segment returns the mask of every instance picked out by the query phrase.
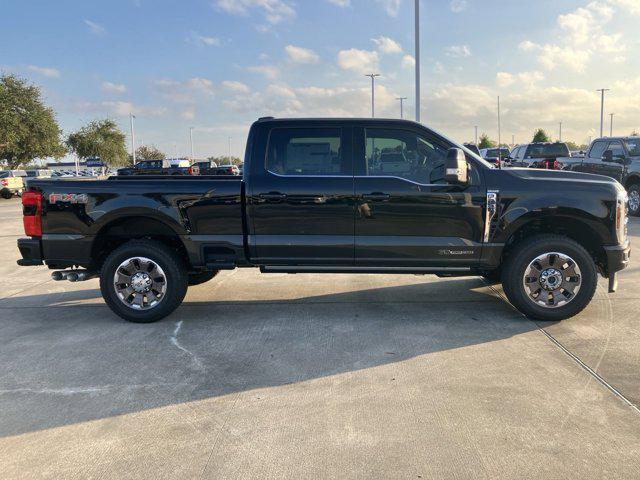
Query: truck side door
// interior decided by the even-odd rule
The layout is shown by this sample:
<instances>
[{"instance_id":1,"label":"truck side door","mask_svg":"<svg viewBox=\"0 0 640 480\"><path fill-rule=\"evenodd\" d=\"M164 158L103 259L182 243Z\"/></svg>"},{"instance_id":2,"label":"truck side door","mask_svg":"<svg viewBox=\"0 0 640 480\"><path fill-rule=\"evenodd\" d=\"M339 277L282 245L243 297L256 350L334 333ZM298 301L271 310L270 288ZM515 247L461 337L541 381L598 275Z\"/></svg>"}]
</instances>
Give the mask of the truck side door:
<instances>
[{"instance_id":1,"label":"truck side door","mask_svg":"<svg viewBox=\"0 0 640 480\"><path fill-rule=\"evenodd\" d=\"M613 161L604 161L604 158L598 163L596 165L595 173L608 176L616 180L621 182L624 175L626 154L622 142L618 140L614 140L609 143L605 152L611 151Z\"/></svg>"},{"instance_id":2,"label":"truck side door","mask_svg":"<svg viewBox=\"0 0 640 480\"><path fill-rule=\"evenodd\" d=\"M600 164L602 164L602 157L607 148L609 141L607 140L598 140L594 142L586 156L584 157L582 165L579 171L586 173L590 173L597 174L599 169Z\"/></svg>"},{"instance_id":3,"label":"truck side door","mask_svg":"<svg viewBox=\"0 0 640 480\"><path fill-rule=\"evenodd\" d=\"M257 263L264 265L354 265L354 190L353 179L352 128L336 122L315 123L304 126L294 121L289 124L282 121L268 131L261 134L266 138L256 141L262 145L254 149L260 152L253 157L248 183L250 187L248 211L250 234L249 242Z\"/></svg>"},{"instance_id":4,"label":"truck side door","mask_svg":"<svg viewBox=\"0 0 640 480\"><path fill-rule=\"evenodd\" d=\"M355 236L355 257L357 266L418 267L468 267L479 262L484 232L484 206L486 202L486 191L479 168L471 161L471 182L468 186L451 185L444 180L446 154L452 144L426 129L417 128L379 128L375 126L361 128L356 131L355 164L356 171L355 184L356 203Z\"/></svg>"}]
</instances>

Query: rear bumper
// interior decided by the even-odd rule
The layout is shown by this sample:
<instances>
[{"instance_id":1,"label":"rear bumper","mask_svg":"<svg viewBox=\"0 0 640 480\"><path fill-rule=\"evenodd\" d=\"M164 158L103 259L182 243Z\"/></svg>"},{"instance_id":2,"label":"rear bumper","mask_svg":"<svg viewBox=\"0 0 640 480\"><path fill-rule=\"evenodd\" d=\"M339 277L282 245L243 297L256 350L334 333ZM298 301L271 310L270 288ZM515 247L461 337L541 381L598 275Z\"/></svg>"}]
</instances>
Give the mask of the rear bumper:
<instances>
[{"instance_id":1,"label":"rear bumper","mask_svg":"<svg viewBox=\"0 0 640 480\"><path fill-rule=\"evenodd\" d=\"M22 256L22 258L17 261L18 265L23 266L34 266L43 264L41 245L41 240L36 238L22 238L18 240L18 248Z\"/></svg>"},{"instance_id":2,"label":"rear bumper","mask_svg":"<svg viewBox=\"0 0 640 480\"><path fill-rule=\"evenodd\" d=\"M624 245L610 246L604 247L607 258L607 266L608 274L611 275L626 268L629 264L631 251L630 243L628 240Z\"/></svg>"}]
</instances>

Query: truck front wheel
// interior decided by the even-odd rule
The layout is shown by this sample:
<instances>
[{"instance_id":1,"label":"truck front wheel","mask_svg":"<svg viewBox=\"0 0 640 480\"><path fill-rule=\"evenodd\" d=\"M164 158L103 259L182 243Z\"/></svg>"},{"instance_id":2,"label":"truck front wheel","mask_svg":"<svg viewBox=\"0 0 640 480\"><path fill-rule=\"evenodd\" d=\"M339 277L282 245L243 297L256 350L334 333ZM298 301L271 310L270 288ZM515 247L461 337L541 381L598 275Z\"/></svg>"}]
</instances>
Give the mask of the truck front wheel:
<instances>
[{"instance_id":1,"label":"truck front wheel","mask_svg":"<svg viewBox=\"0 0 640 480\"><path fill-rule=\"evenodd\" d=\"M640 184L637 183L630 186L628 190L628 194L629 200L628 199L629 210L629 214L633 216L640 216Z\"/></svg>"},{"instance_id":2,"label":"truck front wheel","mask_svg":"<svg viewBox=\"0 0 640 480\"><path fill-rule=\"evenodd\" d=\"M516 246L505 262L502 280L505 293L510 302L521 312L530 318L546 321L557 321L572 317L581 312L591 302L597 286L597 270L593 259L583 247L569 238L558 235L540 235L527 240Z\"/></svg>"},{"instance_id":3,"label":"truck front wheel","mask_svg":"<svg viewBox=\"0 0 640 480\"><path fill-rule=\"evenodd\" d=\"M112 311L125 320L136 323L149 323L157 321L172 313L181 303L186 293L188 277L185 267L179 255L163 244L152 240L132 240L113 251L104 262L100 276L100 286L103 298Z\"/></svg>"}]
</instances>

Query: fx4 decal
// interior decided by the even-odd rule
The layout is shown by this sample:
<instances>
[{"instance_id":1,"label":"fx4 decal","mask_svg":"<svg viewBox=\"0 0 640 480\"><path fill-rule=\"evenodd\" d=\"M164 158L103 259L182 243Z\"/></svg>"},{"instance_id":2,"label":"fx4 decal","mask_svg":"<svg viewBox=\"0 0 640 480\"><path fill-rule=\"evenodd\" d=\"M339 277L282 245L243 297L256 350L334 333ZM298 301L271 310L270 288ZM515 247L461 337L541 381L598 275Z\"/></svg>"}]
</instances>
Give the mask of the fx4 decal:
<instances>
[{"instance_id":1,"label":"fx4 decal","mask_svg":"<svg viewBox=\"0 0 640 480\"><path fill-rule=\"evenodd\" d=\"M59 193L53 193L49 195L49 203L52 204L60 203L79 204L88 204L88 196L85 194Z\"/></svg>"}]
</instances>

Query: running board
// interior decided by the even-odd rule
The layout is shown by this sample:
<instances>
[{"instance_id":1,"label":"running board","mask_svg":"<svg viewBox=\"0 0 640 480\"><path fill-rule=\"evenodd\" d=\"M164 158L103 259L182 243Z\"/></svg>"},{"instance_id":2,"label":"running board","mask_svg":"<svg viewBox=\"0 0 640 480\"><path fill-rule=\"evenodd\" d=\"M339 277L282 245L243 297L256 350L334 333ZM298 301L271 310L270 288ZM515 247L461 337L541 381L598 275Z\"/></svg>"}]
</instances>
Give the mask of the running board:
<instances>
[{"instance_id":1,"label":"running board","mask_svg":"<svg viewBox=\"0 0 640 480\"><path fill-rule=\"evenodd\" d=\"M261 266L259 270L263 273L341 273L349 274L360 273L385 274L387 273L406 274L444 274L467 273L471 271L471 267L369 267L347 266L342 267L336 266L312 266Z\"/></svg>"}]
</instances>

